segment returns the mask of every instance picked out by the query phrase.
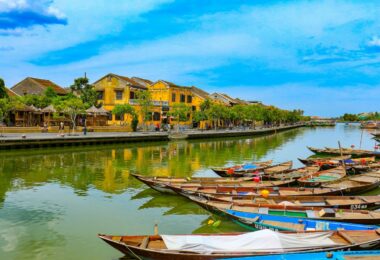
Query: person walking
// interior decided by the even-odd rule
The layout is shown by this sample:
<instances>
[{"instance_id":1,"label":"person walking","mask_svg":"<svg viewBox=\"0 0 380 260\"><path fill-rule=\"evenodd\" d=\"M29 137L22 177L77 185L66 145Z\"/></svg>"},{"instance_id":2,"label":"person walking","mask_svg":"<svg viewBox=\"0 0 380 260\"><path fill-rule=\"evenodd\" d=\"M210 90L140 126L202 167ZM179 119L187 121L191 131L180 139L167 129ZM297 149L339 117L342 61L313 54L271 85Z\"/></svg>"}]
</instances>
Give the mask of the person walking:
<instances>
[{"instance_id":1,"label":"person walking","mask_svg":"<svg viewBox=\"0 0 380 260\"><path fill-rule=\"evenodd\" d=\"M59 135L64 134L64 122L60 122L59 129Z\"/></svg>"}]
</instances>

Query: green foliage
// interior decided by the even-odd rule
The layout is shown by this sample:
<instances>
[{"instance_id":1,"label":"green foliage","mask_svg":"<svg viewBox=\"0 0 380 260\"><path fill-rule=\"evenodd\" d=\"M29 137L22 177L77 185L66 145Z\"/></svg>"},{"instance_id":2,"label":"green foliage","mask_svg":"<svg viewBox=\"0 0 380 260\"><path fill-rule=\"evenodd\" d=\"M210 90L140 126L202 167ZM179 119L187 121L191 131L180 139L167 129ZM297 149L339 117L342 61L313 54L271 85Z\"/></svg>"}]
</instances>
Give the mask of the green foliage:
<instances>
[{"instance_id":1,"label":"green foliage","mask_svg":"<svg viewBox=\"0 0 380 260\"><path fill-rule=\"evenodd\" d=\"M193 121L198 123L202 121L207 120L207 117L205 111L194 111L193 114Z\"/></svg>"},{"instance_id":2,"label":"green foliage","mask_svg":"<svg viewBox=\"0 0 380 260\"><path fill-rule=\"evenodd\" d=\"M8 96L5 85L4 81L1 77L0 79L0 98L4 98L8 97Z\"/></svg>"},{"instance_id":3,"label":"green foliage","mask_svg":"<svg viewBox=\"0 0 380 260\"><path fill-rule=\"evenodd\" d=\"M20 97L21 102L26 105L30 106L32 105L38 108L43 108L51 104L52 103L52 99L44 95L37 95L27 94L27 95Z\"/></svg>"},{"instance_id":4,"label":"green foliage","mask_svg":"<svg viewBox=\"0 0 380 260\"><path fill-rule=\"evenodd\" d=\"M112 111L112 114L117 115L119 117L121 117L127 114L131 115L133 118L137 117L134 107L128 104L124 104L124 105L119 104L115 106Z\"/></svg>"},{"instance_id":5,"label":"green foliage","mask_svg":"<svg viewBox=\"0 0 380 260\"><path fill-rule=\"evenodd\" d=\"M74 80L74 84L70 86L72 93L74 93L78 94L87 108L97 104L97 93L93 85L89 84L89 79L85 77L81 77Z\"/></svg>"},{"instance_id":6,"label":"green foliage","mask_svg":"<svg viewBox=\"0 0 380 260\"><path fill-rule=\"evenodd\" d=\"M175 103L171 108L168 114L176 119L177 122L183 122L188 120L188 116L187 116L190 111L190 107L183 103Z\"/></svg>"},{"instance_id":7,"label":"green foliage","mask_svg":"<svg viewBox=\"0 0 380 260\"><path fill-rule=\"evenodd\" d=\"M268 124L291 123L299 122L299 121L307 119L303 115L303 110L292 110L294 111L283 110L273 106L265 106L260 104L244 105L241 104L230 107L215 103L213 103L209 100L205 100L201 105L201 111L196 111L193 115L194 122L199 122L205 120L209 120L213 122L215 127L221 123L233 123L236 125L242 124L248 122L254 126L256 122L263 121Z\"/></svg>"},{"instance_id":8,"label":"green foliage","mask_svg":"<svg viewBox=\"0 0 380 260\"><path fill-rule=\"evenodd\" d=\"M131 127L133 131L137 131L138 122L138 118L136 114L134 114L132 119L131 126Z\"/></svg>"},{"instance_id":9,"label":"green foliage","mask_svg":"<svg viewBox=\"0 0 380 260\"><path fill-rule=\"evenodd\" d=\"M7 98L1 98L0 101L0 123L2 123L8 115L9 112L12 108L11 104Z\"/></svg>"},{"instance_id":10,"label":"green foliage","mask_svg":"<svg viewBox=\"0 0 380 260\"><path fill-rule=\"evenodd\" d=\"M44 93L44 97L45 96L51 101L57 97L57 95L55 91L54 91L52 87L48 87L48 89L47 87Z\"/></svg>"},{"instance_id":11,"label":"green foliage","mask_svg":"<svg viewBox=\"0 0 380 260\"><path fill-rule=\"evenodd\" d=\"M145 90L143 91L136 91L137 101L140 107L140 112L142 116L144 128L145 128L145 121L147 121L151 120L151 109L153 104L152 100L151 93Z\"/></svg>"},{"instance_id":12,"label":"green foliage","mask_svg":"<svg viewBox=\"0 0 380 260\"><path fill-rule=\"evenodd\" d=\"M73 131L75 131L76 125L76 121L77 115L85 112L85 105L81 99L77 97L73 97L69 98L65 98L60 100L56 100L56 102L54 105L57 111L65 114L68 115L72 123L73 127Z\"/></svg>"}]
</instances>

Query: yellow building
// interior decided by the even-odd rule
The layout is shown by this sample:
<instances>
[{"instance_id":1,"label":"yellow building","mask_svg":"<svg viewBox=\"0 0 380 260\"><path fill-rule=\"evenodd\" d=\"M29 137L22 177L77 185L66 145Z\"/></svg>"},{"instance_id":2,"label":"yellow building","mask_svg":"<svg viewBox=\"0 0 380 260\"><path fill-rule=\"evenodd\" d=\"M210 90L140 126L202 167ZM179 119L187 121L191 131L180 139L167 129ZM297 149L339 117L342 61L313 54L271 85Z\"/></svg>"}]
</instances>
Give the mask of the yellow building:
<instances>
[{"instance_id":1,"label":"yellow building","mask_svg":"<svg viewBox=\"0 0 380 260\"><path fill-rule=\"evenodd\" d=\"M104 108L110 111L118 104L129 104L137 106L136 93L139 91L147 90L146 84L139 82L127 77L114 74L110 73L101 78L95 82L93 84L98 94L98 101L103 104ZM116 124L120 122L120 120L124 121L123 118L119 118L114 115L110 115L108 123L111 124Z\"/></svg>"},{"instance_id":2,"label":"yellow building","mask_svg":"<svg viewBox=\"0 0 380 260\"><path fill-rule=\"evenodd\" d=\"M170 82L162 80L159 80L148 87L152 97L154 107L153 118L154 123L172 123L167 114L170 110L174 104L184 103L190 107L191 111L196 111L200 110L200 106L203 101L208 97L208 93L198 88L192 87L180 86ZM184 124L191 124L191 113L189 113L189 120Z\"/></svg>"},{"instance_id":3,"label":"yellow building","mask_svg":"<svg viewBox=\"0 0 380 260\"><path fill-rule=\"evenodd\" d=\"M203 101L209 97L208 93L200 89L193 86L191 87L180 86L170 82L162 80L154 82L146 79L135 77L131 77L131 78L110 73L101 78L95 82L93 84L98 94L98 101L103 104L104 108L110 111L118 104L129 104L135 107L137 112L140 110L138 104L136 92L147 90L151 93L152 104L151 111L152 115L149 124L163 124L172 123L168 113L173 105L181 103L187 104L192 111L199 111ZM120 124L120 122L126 122L130 123L130 118L121 118L114 115L110 115L108 124L115 125ZM189 113L189 120L183 124L192 124L191 113ZM142 122L142 115L139 115L139 122Z\"/></svg>"}]
</instances>

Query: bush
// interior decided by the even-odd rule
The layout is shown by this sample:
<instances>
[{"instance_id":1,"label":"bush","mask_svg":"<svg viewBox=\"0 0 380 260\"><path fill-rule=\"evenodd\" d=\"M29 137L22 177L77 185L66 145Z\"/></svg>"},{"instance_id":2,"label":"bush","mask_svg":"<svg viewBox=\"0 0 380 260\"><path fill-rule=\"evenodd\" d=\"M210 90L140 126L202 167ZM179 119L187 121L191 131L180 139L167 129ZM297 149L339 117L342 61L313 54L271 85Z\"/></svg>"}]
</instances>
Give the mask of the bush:
<instances>
[{"instance_id":1,"label":"bush","mask_svg":"<svg viewBox=\"0 0 380 260\"><path fill-rule=\"evenodd\" d=\"M137 116L134 116L131 123L132 130L135 132L137 131L138 121L138 120Z\"/></svg>"}]
</instances>

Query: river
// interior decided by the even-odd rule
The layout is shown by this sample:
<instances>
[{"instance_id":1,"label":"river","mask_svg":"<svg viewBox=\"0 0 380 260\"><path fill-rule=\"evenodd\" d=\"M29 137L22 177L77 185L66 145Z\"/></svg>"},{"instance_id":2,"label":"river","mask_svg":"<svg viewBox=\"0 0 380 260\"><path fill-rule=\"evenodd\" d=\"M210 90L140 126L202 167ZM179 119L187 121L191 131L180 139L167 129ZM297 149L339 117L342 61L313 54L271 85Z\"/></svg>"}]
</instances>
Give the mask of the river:
<instances>
[{"instance_id":1,"label":"river","mask_svg":"<svg viewBox=\"0 0 380 260\"><path fill-rule=\"evenodd\" d=\"M148 188L130 176L131 171L146 175L181 176L215 176L209 167L228 165L252 161L273 159L276 163L292 159L295 167L301 166L297 159L312 155L306 145L319 147L328 146L336 147L339 139L344 147L354 145L358 148L362 138L362 148L373 150L375 143L369 132L361 130L358 125L349 125L339 124L335 127L317 128L300 128L266 136L251 138L237 138L151 143L144 143L109 145L5 151L0 152L0 259L117 259L123 256L96 237L97 233L116 234L153 234L153 226L157 222L160 233L174 234L185 233L242 231L241 227L225 219L216 228L206 224L209 219L219 219L196 205L178 196L161 194ZM379 189L371 194L380 194Z\"/></svg>"}]
</instances>

